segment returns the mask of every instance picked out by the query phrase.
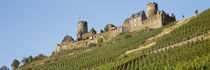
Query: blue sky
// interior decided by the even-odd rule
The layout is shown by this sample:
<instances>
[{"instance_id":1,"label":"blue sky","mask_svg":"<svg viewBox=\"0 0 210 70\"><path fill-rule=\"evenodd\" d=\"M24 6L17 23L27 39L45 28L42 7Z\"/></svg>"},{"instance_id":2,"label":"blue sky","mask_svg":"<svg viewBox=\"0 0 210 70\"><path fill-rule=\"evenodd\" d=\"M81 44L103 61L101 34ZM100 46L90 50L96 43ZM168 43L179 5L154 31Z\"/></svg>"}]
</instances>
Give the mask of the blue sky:
<instances>
[{"instance_id":1,"label":"blue sky","mask_svg":"<svg viewBox=\"0 0 210 70\"><path fill-rule=\"evenodd\" d=\"M27 57L31 55L35 56L41 53L49 56L55 49L57 43L60 43L64 36L67 34L75 38L77 33L77 23L79 19L78 16L81 16L81 19L88 21L88 25L89 31L93 26L99 33L99 30L104 28L106 24L113 24L118 26L123 25L124 19L128 18L132 14L142 10L146 10L146 4L150 2L157 2L160 10L164 10L167 13L174 13L177 19L181 19L181 15L183 14L187 17L193 16L196 9L200 12L206 9L210 8L210 0L102 0L45 0L0 0L0 58L0 66L6 65L7 67L11 67L11 64L14 59L18 59L20 62L23 57Z\"/></svg>"}]
</instances>

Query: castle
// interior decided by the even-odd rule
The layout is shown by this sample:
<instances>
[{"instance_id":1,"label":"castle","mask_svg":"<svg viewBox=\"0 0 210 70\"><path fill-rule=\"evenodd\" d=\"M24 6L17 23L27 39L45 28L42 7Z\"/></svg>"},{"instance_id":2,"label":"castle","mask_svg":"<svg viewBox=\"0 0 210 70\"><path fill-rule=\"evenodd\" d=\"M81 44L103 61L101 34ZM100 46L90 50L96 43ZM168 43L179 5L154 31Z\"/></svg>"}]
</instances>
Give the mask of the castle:
<instances>
[{"instance_id":1,"label":"castle","mask_svg":"<svg viewBox=\"0 0 210 70\"><path fill-rule=\"evenodd\" d=\"M97 33L93 27L88 33L88 22L86 21L79 21L78 24L78 30L77 39L75 40L70 36L66 35L62 41L61 44L57 44L56 47L56 52L58 52L62 50L68 49L72 49L82 47L86 47L91 43L98 43L98 41L108 41L120 34L124 32L131 32L137 30L139 30L147 28L158 28L168 24L169 23L176 20L175 17L172 17L167 14L162 10L163 11L159 11L158 6L158 4L154 2L152 2L147 4L147 17L144 11L142 11L132 14L130 18L125 19L124 24L121 26L115 26L111 24L108 24L108 30L106 31L101 30L100 33L97 34Z\"/></svg>"}]
</instances>

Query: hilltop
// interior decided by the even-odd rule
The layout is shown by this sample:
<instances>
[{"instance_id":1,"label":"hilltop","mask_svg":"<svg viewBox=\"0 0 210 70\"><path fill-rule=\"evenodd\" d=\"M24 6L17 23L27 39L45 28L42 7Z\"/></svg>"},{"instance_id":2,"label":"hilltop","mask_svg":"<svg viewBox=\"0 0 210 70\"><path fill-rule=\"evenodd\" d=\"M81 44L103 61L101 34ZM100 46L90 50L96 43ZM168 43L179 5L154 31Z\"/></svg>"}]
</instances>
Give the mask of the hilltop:
<instances>
[{"instance_id":1,"label":"hilltop","mask_svg":"<svg viewBox=\"0 0 210 70\"><path fill-rule=\"evenodd\" d=\"M86 47L82 47L71 49L67 49L56 53L49 57L42 60L35 61L22 67L18 68L18 70L38 69L47 70L85 70L89 69L94 70L127 70L150 69L161 69L159 70L166 69L164 70L173 69L191 69L189 70L196 69L201 69L208 70L210 65L209 61L210 55L210 46L209 48L210 42L210 9L208 9L199 14L179 21L173 22L165 26L158 28L147 28L130 32L125 32L120 34L108 41L91 44ZM69 37L65 37L65 39L73 39ZM73 40L68 40L71 41Z\"/></svg>"},{"instance_id":2,"label":"hilltop","mask_svg":"<svg viewBox=\"0 0 210 70\"><path fill-rule=\"evenodd\" d=\"M210 12L210 8L198 14L197 9L195 12L196 15L188 18L183 18L182 20L176 21L175 14L169 15L163 10L159 10L157 3L151 2L146 5L147 9L146 12L143 10L133 14L128 18L124 20L123 26L116 26L112 24L107 24L104 30L100 30L100 33L97 33L95 29L91 27L91 30L88 30L88 22L84 20L78 21L78 29L77 38L75 39L68 35L64 37L61 43L56 45L56 49L50 57L40 54L34 58L31 56L22 60L24 64L19 67L16 65L19 65L18 60L14 60L12 65L16 66L17 70L132 70L157 69L161 70L176 69L180 70L181 69L209 69L210 63L210 46Z\"/></svg>"},{"instance_id":3,"label":"hilltop","mask_svg":"<svg viewBox=\"0 0 210 70\"><path fill-rule=\"evenodd\" d=\"M152 29L159 28L163 26L167 25L171 22L177 21L174 15L172 15L166 14L164 10L161 10L161 12L158 8L158 4L155 2L151 2L149 3L148 3L146 7L147 7L147 16L144 11L143 9L142 11L132 14L129 18L125 19L125 20L122 26L116 26L112 24L107 24L104 30L100 30L100 33L97 34L96 30L93 27L88 33L88 22L83 20L80 20L78 23L78 28L77 39L75 40L70 36L65 36L61 43L56 45L56 52L59 52L63 50L72 49L83 47L87 47L90 45L96 44L97 43L109 41L114 38L121 34L128 32L131 32L146 29ZM68 37L72 39L67 39L66 39L66 37Z\"/></svg>"}]
</instances>

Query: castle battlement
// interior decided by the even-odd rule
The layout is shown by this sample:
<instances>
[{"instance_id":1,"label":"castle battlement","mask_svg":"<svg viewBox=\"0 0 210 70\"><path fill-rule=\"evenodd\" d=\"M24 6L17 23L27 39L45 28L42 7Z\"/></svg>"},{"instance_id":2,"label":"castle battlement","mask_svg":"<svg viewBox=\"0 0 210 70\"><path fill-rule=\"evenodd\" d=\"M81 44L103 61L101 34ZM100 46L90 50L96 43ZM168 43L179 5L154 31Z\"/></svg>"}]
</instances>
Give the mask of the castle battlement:
<instances>
[{"instance_id":1,"label":"castle battlement","mask_svg":"<svg viewBox=\"0 0 210 70\"><path fill-rule=\"evenodd\" d=\"M115 26L111 24L108 24L108 30L107 32L103 32L103 30L100 31L102 32L97 34L97 33L93 27L88 33L88 28L87 23L88 25L87 21L79 21L78 24L78 29L77 40L74 41L74 39L68 35L64 37L63 41L59 44L56 45L56 52L58 52L62 50L68 49L72 49L82 47L89 47L87 46L91 43L98 43L99 39L102 39L103 42L108 41L120 34L124 32L130 32L143 29L146 28L158 28L168 24L169 23L176 20L175 17L172 17L167 14L162 10L163 11L159 11L158 6L158 4L154 2L152 2L147 4L147 17L146 15L144 11L145 10L132 14L130 18L125 19L124 24L121 26Z\"/></svg>"}]
</instances>

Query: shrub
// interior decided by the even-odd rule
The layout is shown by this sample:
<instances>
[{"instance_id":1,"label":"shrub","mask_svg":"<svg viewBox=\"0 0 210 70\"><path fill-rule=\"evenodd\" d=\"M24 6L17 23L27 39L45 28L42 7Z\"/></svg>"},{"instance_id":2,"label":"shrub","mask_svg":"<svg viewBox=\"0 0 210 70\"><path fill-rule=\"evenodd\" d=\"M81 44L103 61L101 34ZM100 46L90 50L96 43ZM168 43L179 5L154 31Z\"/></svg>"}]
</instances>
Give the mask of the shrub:
<instances>
[{"instance_id":1,"label":"shrub","mask_svg":"<svg viewBox=\"0 0 210 70\"><path fill-rule=\"evenodd\" d=\"M98 44L92 43L91 43L90 42L89 47L94 47Z\"/></svg>"},{"instance_id":2,"label":"shrub","mask_svg":"<svg viewBox=\"0 0 210 70\"><path fill-rule=\"evenodd\" d=\"M103 42L103 38L99 38L98 41L98 43L102 43Z\"/></svg>"}]
</instances>

